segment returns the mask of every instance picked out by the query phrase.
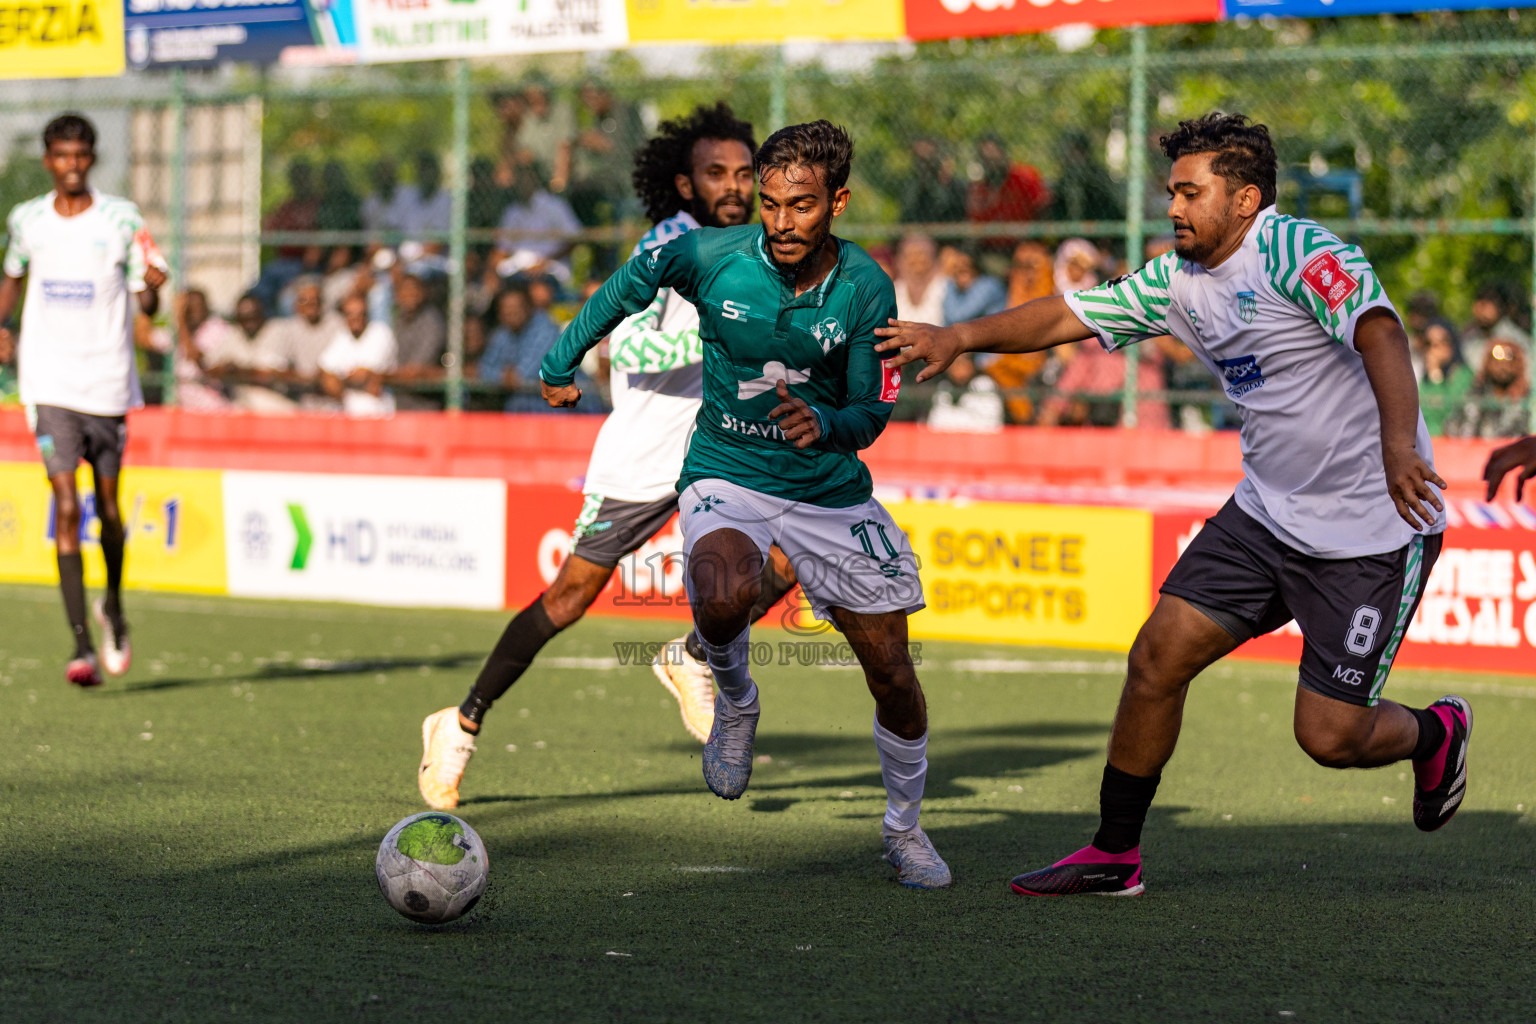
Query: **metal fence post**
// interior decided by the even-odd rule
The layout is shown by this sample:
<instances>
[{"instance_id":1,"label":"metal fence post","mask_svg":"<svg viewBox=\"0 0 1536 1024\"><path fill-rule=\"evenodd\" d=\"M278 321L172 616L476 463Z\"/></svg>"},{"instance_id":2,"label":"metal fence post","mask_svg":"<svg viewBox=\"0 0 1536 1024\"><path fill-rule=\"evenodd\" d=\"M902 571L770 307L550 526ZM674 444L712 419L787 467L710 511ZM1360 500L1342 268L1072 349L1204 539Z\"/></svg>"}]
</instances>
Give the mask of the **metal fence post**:
<instances>
[{"instance_id":1,"label":"metal fence post","mask_svg":"<svg viewBox=\"0 0 1536 1024\"><path fill-rule=\"evenodd\" d=\"M1143 248L1143 207L1145 202L1146 146L1147 126L1146 119L1147 29L1139 25L1130 29L1132 42L1129 89L1126 194L1126 265L1132 272L1140 266ZM1121 425L1128 428L1137 426L1138 365L1139 353L1136 345L1125 348L1125 376L1122 394Z\"/></svg>"},{"instance_id":2,"label":"metal fence post","mask_svg":"<svg viewBox=\"0 0 1536 1024\"><path fill-rule=\"evenodd\" d=\"M171 257L170 264L170 297L172 328L172 339L162 371L162 406L176 405L177 380L176 376L180 339L176 337L175 308L177 297L186 287L187 247L187 145L186 112L187 87L184 68L176 67L172 73L172 121L171 183L172 193L169 204Z\"/></svg>"},{"instance_id":3,"label":"metal fence post","mask_svg":"<svg viewBox=\"0 0 1536 1024\"><path fill-rule=\"evenodd\" d=\"M769 117L769 129L764 136L786 125L787 117L787 83L788 73L784 43L774 46L774 51L770 74Z\"/></svg>"},{"instance_id":4,"label":"metal fence post","mask_svg":"<svg viewBox=\"0 0 1536 1024\"><path fill-rule=\"evenodd\" d=\"M470 71L468 61L460 58L456 62L453 93L453 169L450 183L451 199L450 260L448 326L448 361L446 377L446 405L449 410L462 410L464 402L464 341L466 284L465 274L469 179L469 129Z\"/></svg>"}]
</instances>

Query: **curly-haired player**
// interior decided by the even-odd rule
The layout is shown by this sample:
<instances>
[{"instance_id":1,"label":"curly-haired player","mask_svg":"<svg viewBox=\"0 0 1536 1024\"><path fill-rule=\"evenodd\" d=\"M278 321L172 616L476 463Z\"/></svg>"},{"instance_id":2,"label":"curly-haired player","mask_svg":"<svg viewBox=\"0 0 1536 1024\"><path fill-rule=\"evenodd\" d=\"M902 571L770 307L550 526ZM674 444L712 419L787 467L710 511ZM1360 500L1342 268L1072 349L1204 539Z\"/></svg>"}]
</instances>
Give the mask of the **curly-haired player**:
<instances>
[{"instance_id":1,"label":"curly-haired player","mask_svg":"<svg viewBox=\"0 0 1536 1024\"><path fill-rule=\"evenodd\" d=\"M512 619L461 707L449 707L427 717L423 724L424 752L417 781L425 801L436 810L457 807L459 785L487 709L521 677L542 647L559 632L579 620L607 585L617 564L656 534L678 509L676 485L701 402L703 373L698 311L670 289L616 328L609 339L613 411L599 432L585 479L585 500L573 532L573 547L552 585ZM727 228L750 220L755 142L751 125L736 118L728 105L719 103L664 123L636 155L633 183L655 224L635 249L636 254L662 245L703 225ZM692 633L664 647L652 666L659 679L678 700L685 728L702 743L713 723L714 683L696 634ZM754 622L795 585L792 571L781 555L764 568L762 594L753 612Z\"/></svg>"}]
</instances>

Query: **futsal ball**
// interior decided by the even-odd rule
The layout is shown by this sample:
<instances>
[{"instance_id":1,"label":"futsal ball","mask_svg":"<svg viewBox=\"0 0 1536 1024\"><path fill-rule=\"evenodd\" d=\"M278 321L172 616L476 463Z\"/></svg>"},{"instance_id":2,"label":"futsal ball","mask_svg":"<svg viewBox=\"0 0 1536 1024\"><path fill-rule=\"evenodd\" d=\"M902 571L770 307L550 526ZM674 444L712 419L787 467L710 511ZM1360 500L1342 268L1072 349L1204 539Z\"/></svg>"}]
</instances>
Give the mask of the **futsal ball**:
<instances>
[{"instance_id":1,"label":"futsal ball","mask_svg":"<svg viewBox=\"0 0 1536 1024\"><path fill-rule=\"evenodd\" d=\"M406 917L423 924L439 924L458 919L475 906L487 886L488 860L483 842L470 825L453 815L434 811L411 815L394 825L383 839L376 858L376 876L380 889L392 907Z\"/></svg>"}]
</instances>

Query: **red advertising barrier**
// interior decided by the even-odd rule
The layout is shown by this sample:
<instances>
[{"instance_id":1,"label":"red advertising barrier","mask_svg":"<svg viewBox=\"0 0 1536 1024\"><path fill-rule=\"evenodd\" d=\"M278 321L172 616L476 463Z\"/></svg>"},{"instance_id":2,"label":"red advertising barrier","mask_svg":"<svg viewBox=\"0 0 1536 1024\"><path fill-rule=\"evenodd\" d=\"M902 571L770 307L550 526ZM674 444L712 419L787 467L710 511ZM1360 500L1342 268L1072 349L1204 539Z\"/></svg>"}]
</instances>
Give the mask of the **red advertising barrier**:
<instances>
[{"instance_id":1,"label":"red advertising barrier","mask_svg":"<svg viewBox=\"0 0 1536 1024\"><path fill-rule=\"evenodd\" d=\"M1464 500L1451 506L1441 554L1426 585L1425 594L1397 656L1397 666L1527 674L1536 669L1536 514L1524 507L1487 505ZM1179 554L1213 510L1157 513L1153 520L1153 595L1167 576ZM1303 641L1294 621L1281 629L1246 643L1236 654L1241 657L1298 662Z\"/></svg>"},{"instance_id":2,"label":"red advertising barrier","mask_svg":"<svg viewBox=\"0 0 1536 1024\"><path fill-rule=\"evenodd\" d=\"M1065 25L1085 23L1100 27L1136 24L1158 24L1215 21L1221 17L1221 0L905 0L907 36L915 40L943 39L966 36L987 36L1039 32Z\"/></svg>"}]
</instances>

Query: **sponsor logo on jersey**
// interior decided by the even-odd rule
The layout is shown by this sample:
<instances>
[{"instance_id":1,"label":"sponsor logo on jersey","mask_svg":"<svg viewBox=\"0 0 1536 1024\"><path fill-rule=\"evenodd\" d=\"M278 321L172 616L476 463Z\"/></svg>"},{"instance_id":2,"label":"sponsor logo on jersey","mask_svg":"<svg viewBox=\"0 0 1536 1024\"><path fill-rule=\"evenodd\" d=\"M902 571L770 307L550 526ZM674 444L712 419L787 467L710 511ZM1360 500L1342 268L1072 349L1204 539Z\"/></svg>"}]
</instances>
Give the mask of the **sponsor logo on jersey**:
<instances>
[{"instance_id":1,"label":"sponsor logo on jersey","mask_svg":"<svg viewBox=\"0 0 1536 1024\"><path fill-rule=\"evenodd\" d=\"M1226 360L1217 360L1224 378L1227 392L1232 398L1238 398L1263 386L1266 380L1256 356L1248 355Z\"/></svg>"},{"instance_id":2,"label":"sponsor logo on jersey","mask_svg":"<svg viewBox=\"0 0 1536 1024\"><path fill-rule=\"evenodd\" d=\"M750 309L748 304L726 299L721 305L721 314L724 318L736 320L743 320Z\"/></svg>"},{"instance_id":3,"label":"sponsor logo on jersey","mask_svg":"<svg viewBox=\"0 0 1536 1024\"><path fill-rule=\"evenodd\" d=\"M78 308L89 307L95 300L95 287L92 281L44 280L41 282L43 298L50 304Z\"/></svg>"},{"instance_id":4,"label":"sponsor logo on jersey","mask_svg":"<svg viewBox=\"0 0 1536 1024\"><path fill-rule=\"evenodd\" d=\"M836 319L828 318L812 326L812 335L820 344L824 354L830 353L832 349L846 340L846 333Z\"/></svg>"},{"instance_id":5,"label":"sponsor logo on jersey","mask_svg":"<svg viewBox=\"0 0 1536 1024\"><path fill-rule=\"evenodd\" d=\"M725 499L719 498L713 495L705 495L693 506L692 513L707 513L717 506L725 503Z\"/></svg>"},{"instance_id":6,"label":"sponsor logo on jersey","mask_svg":"<svg viewBox=\"0 0 1536 1024\"><path fill-rule=\"evenodd\" d=\"M1239 316L1245 323L1252 324L1257 317L1258 309L1256 293L1249 291L1242 291L1237 293L1237 303Z\"/></svg>"},{"instance_id":7,"label":"sponsor logo on jersey","mask_svg":"<svg viewBox=\"0 0 1536 1024\"><path fill-rule=\"evenodd\" d=\"M787 369L783 363L776 361L770 361L764 364L762 375L756 378L738 381L738 400L746 400L774 390L778 381L782 380L789 385L804 383L810 379L809 371Z\"/></svg>"},{"instance_id":8,"label":"sponsor logo on jersey","mask_svg":"<svg viewBox=\"0 0 1536 1024\"><path fill-rule=\"evenodd\" d=\"M1329 311L1334 313L1360 286L1359 280L1347 272L1333 252L1323 252L1310 261L1302 271L1302 279L1308 287L1324 301Z\"/></svg>"},{"instance_id":9,"label":"sponsor logo on jersey","mask_svg":"<svg viewBox=\"0 0 1536 1024\"><path fill-rule=\"evenodd\" d=\"M1347 668L1343 666L1336 666L1332 677L1348 686L1358 686L1363 685L1365 680L1363 672L1359 669Z\"/></svg>"},{"instance_id":10,"label":"sponsor logo on jersey","mask_svg":"<svg viewBox=\"0 0 1536 1024\"><path fill-rule=\"evenodd\" d=\"M777 440L787 440L783 430L775 423L771 421L756 421L740 419L727 413L722 415L721 428L749 437L771 438Z\"/></svg>"},{"instance_id":11,"label":"sponsor logo on jersey","mask_svg":"<svg viewBox=\"0 0 1536 1024\"><path fill-rule=\"evenodd\" d=\"M891 359L882 360L882 371L883 377L879 400L883 403L894 403L898 400L902 379L900 368L890 365Z\"/></svg>"}]
</instances>

